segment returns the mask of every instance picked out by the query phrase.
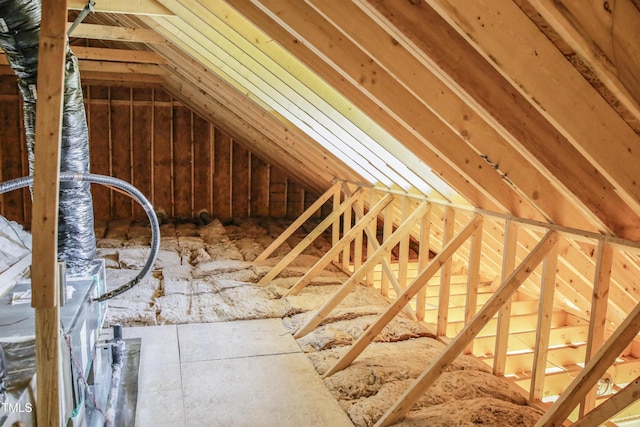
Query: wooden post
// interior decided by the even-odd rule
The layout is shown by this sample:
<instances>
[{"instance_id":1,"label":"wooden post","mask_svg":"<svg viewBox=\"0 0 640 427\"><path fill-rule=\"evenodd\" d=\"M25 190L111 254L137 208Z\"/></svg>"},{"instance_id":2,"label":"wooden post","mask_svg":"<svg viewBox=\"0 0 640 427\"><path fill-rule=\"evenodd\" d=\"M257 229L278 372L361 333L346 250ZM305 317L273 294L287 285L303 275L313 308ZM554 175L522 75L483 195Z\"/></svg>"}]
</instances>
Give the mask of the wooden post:
<instances>
[{"instance_id":1,"label":"wooden post","mask_svg":"<svg viewBox=\"0 0 640 427\"><path fill-rule=\"evenodd\" d=\"M511 309L511 297L500 309L498 315L494 357L493 374L497 376L503 376L505 371L506 359L508 346ZM518 228L515 223L511 221L507 221L505 225L504 250L502 272L501 276L502 280L512 273L515 267Z\"/></svg>"},{"instance_id":2,"label":"wooden post","mask_svg":"<svg viewBox=\"0 0 640 427\"><path fill-rule=\"evenodd\" d=\"M439 295L439 303L437 321L437 336L446 336L446 332L448 323L448 317L450 294L451 264L452 266L451 258L448 258L442 267L441 272ZM445 208L443 240L443 247L453 238L455 223L455 210L449 206Z\"/></svg>"},{"instance_id":3,"label":"wooden post","mask_svg":"<svg viewBox=\"0 0 640 427\"><path fill-rule=\"evenodd\" d=\"M471 238L471 245L469 257L469 270L467 286L467 294L465 312L465 324L468 324L476 314L477 306L478 288L480 277L480 270L482 251L482 234L483 232L482 221L474 232ZM465 350L465 354L472 354L473 350L473 341L471 341Z\"/></svg>"},{"instance_id":4,"label":"wooden post","mask_svg":"<svg viewBox=\"0 0 640 427\"><path fill-rule=\"evenodd\" d=\"M391 203L386 209L384 214L383 235L383 244L389 239L393 232L394 206L395 203ZM388 296L389 290L389 282L392 278L397 280L393 272L393 271L386 272L383 268L382 272L381 287L381 294L384 296ZM391 259L391 253L386 254L383 260L383 264L390 265Z\"/></svg>"},{"instance_id":5,"label":"wooden post","mask_svg":"<svg viewBox=\"0 0 640 427\"><path fill-rule=\"evenodd\" d=\"M418 270L422 272L429 262L430 250L430 210L422 219L420 227L420 233ZM421 288L417 295L416 308L416 315L419 320L424 320L426 312L426 305L427 285Z\"/></svg>"},{"instance_id":6,"label":"wooden post","mask_svg":"<svg viewBox=\"0 0 640 427\"><path fill-rule=\"evenodd\" d=\"M596 350L603 345L606 326L606 316L610 283L613 254L613 249L611 245L601 240L598 244L598 250L596 260L596 267L592 300L592 305L585 358L585 364L595 354ZM580 407L579 414L580 418L595 407L596 397L596 387L594 387L586 396Z\"/></svg>"},{"instance_id":7,"label":"wooden post","mask_svg":"<svg viewBox=\"0 0 640 427\"><path fill-rule=\"evenodd\" d=\"M551 250L558 244L558 232L550 231L545 236L512 274L506 279L498 290L489 300L472 320L450 343L443 351L403 394L375 425L375 427L388 426L399 420L417 401L422 395L440 376L445 369L464 349L486 325L498 311L501 307L526 279L547 254Z\"/></svg>"},{"instance_id":8,"label":"wooden post","mask_svg":"<svg viewBox=\"0 0 640 427\"><path fill-rule=\"evenodd\" d=\"M64 71L66 44L67 0L52 0L43 2L38 61L43 72L38 72L35 135L34 198L32 210L33 262L31 273L32 287L32 305L35 309L37 406L37 423L41 426L62 426L60 387L60 330L57 249L59 178L62 112L64 89Z\"/></svg>"},{"instance_id":9,"label":"wooden post","mask_svg":"<svg viewBox=\"0 0 640 427\"><path fill-rule=\"evenodd\" d=\"M332 247L335 247L340 239L340 221L335 221L332 226ZM339 207L341 200L341 192L337 190L334 194L333 198L332 211L334 211ZM337 263L339 262L339 252L335 257L333 261Z\"/></svg>"},{"instance_id":10,"label":"wooden post","mask_svg":"<svg viewBox=\"0 0 640 427\"><path fill-rule=\"evenodd\" d=\"M543 266L541 289L538 314L538 321L536 331L536 345L534 351L534 355L530 393L530 401L535 402L541 401L543 393L551 326L556 280L556 276L558 252L558 244L549 253L545 259Z\"/></svg>"}]
</instances>

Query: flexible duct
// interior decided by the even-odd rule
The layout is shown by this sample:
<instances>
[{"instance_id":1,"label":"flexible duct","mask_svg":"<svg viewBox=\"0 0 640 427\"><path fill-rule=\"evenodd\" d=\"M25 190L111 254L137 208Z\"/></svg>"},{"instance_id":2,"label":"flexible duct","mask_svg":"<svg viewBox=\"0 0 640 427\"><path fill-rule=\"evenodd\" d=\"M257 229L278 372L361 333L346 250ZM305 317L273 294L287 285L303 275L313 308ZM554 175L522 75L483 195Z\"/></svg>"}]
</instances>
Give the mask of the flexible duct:
<instances>
[{"instance_id":1,"label":"flexible duct","mask_svg":"<svg viewBox=\"0 0 640 427\"><path fill-rule=\"evenodd\" d=\"M36 89L38 62L38 50L41 16L40 0L0 0L0 46L5 52L11 66L18 78L18 85L23 98L24 123L27 143L30 174L33 175L35 133ZM92 200L89 183L71 181L60 184L58 238L59 258L65 260L69 275L81 275L90 268L96 249L94 230ZM84 173L89 173L89 156L88 131L77 59L67 46L65 70L60 170Z\"/></svg>"},{"instance_id":2,"label":"flexible duct","mask_svg":"<svg viewBox=\"0 0 640 427\"><path fill-rule=\"evenodd\" d=\"M140 191L132 185L119 179L107 176L86 173L82 174L71 172L60 172L60 182L72 182L97 183L117 188L126 192L134 198L142 207L145 211L149 220L152 232L151 245L151 250L148 258L141 271L130 281L116 289L102 295L94 300L100 302L114 297L132 288L140 282L148 274L156 260L160 246L160 228L157 217L152 205ZM18 189L33 185L33 177L23 177L0 183L0 195Z\"/></svg>"}]
</instances>

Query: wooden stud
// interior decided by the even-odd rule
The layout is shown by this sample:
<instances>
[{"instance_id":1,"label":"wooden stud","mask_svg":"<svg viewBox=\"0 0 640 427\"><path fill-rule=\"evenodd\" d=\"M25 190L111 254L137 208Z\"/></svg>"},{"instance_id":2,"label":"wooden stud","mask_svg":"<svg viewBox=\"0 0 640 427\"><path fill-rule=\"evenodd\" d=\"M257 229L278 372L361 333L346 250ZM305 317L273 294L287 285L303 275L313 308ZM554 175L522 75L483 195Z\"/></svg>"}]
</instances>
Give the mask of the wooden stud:
<instances>
[{"instance_id":1,"label":"wooden stud","mask_svg":"<svg viewBox=\"0 0 640 427\"><path fill-rule=\"evenodd\" d=\"M148 101L152 95L152 89L142 89L133 89L132 110L132 173L133 177L132 184L144 194L148 196L151 194L151 189L152 185L151 180L151 163L152 125L153 125L152 114L153 108L151 104L136 104L136 101L141 100ZM138 203L134 203L133 220L145 220L147 216L144 210L140 207Z\"/></svg>"},{"instance_id":2,"label":"wooden stud","mask_svg":"<svg viewBox=\"0 0 640 427\"><path fill-rule=\"evenodd\" d=\"M557 244L558 236L556 232L550 231L538 244L511 275L506 279L498 290L471 321L450 343L443 351L403 394L374 425L378 427L390 425L402 418L422 395L440 376L446 367L456 357L461 354L466 346L491 319L543 259ZM458 241L461 233L450 243ZM468 231L467 238L471 233L474 228Z\"/></svg>"},{"instance_id":3,"label":"wooden stud","mask_svg":"<svg viewBox=\"0 0 640 427\"><path fill-rule=\"evenodd\" d=\"M442 267L441 274L438 315L437 328L436 332L438 336L445 336L446 334L449 305L449 292L451 273L451 258L448 258L444 263ZM445 207L443 242L443 248L447 244L449 240L453 238L454 234L455 220L455 210L451 207Z\"/></svg>"},{"instance_id":4,"label":"wooden stud","mask_svg":"<svg viewBox=\"0 0 640 427\"><path fill-rule=\"evenodd\" d=\"M193 194L191 190L191 166L193 161L191 153L191 148L193 144L192 133L192 112L187 108L183 106L176 106L173 109L173 185L174 192L173 203L173 215L178 218L189 218L193 217L192 208L192 200Z\"/></svg>"},{"instance_id":5,"label":"wooden stud","mask_svg":"<svg viewBox=\"0 0 640 427\"><path fill-rule=\"evenodd\" d=\"M419 271L423 271L429 263L430 257L430 246L429 242L430 236L430 221L431 213L429 210L422 219L420 226L420 233L418 261L418 265ZM424 320L425 316L427 290L427 286L423 286L417 294L416 309L416 315L419 320Z\"/></svg>"},{"instance_id":6,"label":"wooden stud","mask_svg":"<svg viewBox=\"0 0 640 427\"><path fill-rule=\"evenodd\" d=\"M309 333L323 321L326 317L355 287L360 279L382 259L400 240L404 236L409 233L415 224L428 210L428 204L423 202L397 229L393 234L388 241L384 242L360 268L354 272L351 276L313 316L294 334L294 338L299 338Z\"/></svg>"},{"instance_id":7,"label":"wooden stud","mask_svg":"<svg viewBox=\"0 0 640 427\"><path fill-rule=\"evenodd\" d=\"M305 287L336 257L344 247L352 242L357 233L361 233L367 225L374 221L383 209L393 201L393 196L388 194L375 205L371 208L367 214L357 221L354 227L349 230L330 250L326 252L320 260L319 260L294 284L284 296L296 295Z\"/></svg>"},{"instance_id":8,"label":"wooden stud","mask_svg":"<svg viewBox=\"0 0 640 427\"><path fill-rule=\"evenodd\" d=\"M340 183L336 183L331 187L321 196L302 214L275 240L255 259L255 262L260 262L266 259L287 239L305 222L329 199L339 193Z\"/></svg>"},{"instance_id":9,"label":"wooden stud","mask_svg":"<svg viewBox=\"0 0 640 427\"><path fill-rule=\"evenodd\" d=\"M509 335L511 312L511 298L505 302L505 304L499 309L494 356L493 374L497 376L501 376L505 374L505 369L507 350L509 342ZM506 221L505 227L503 265L501 278L506 278L515 270L518 229L516 224L511 221Z\"/></svg>"},{"instance_id":10,"label":"wooden stud","mask_svg":"<svg viewBox=\"0 0 640 427\"><path fill-rule=\"evenodd\" d=\"M393 230L393 218L394 202L387 207L384 214L383 219L383 244L389 239L392 234ZM381 294L384 296L388 296L389 288L389 283L392 278L395 278L393 272L382 271L381 288ZM389 265L391 261L391 252L385 255L384 259Z\"/></svg>"},{"instance_id":11,"label":"wooden stud","mask_svg":"<svg viewBox=\"0 0 640 427\"><path fill-rule=\"evenodd\" d=\"M214 159L214 166L215 170L213 187L214 191L213 195L214 201L214 215L219 218L224 220L232 217L232 186L231 182L232 170L232 138L226 133L216 127L215 132Z\"/></svg>"},{"instance_id":12,"label":"wooden stud","mask_svg":"<svg viewBox=\"0 0 640 427\"><path fill-rule=\"evenodd\" d=\"M345 246L342 255L342 270L346 272L352 271L351 262L351 244ZM349 209L344 212L342 223L343 223L343 233L348 233L352 226L352 211L353 210ZM348 184L343 184L343 191L346 195L350 192Z\"/></svg>"},{"instance_id":13,"label":"wooden stud","mask_svg":"<svg viewBox=\"0 0 640 427\"><path fill-rule=\"evenodd\" d=\"M482 243L483 223L481 222L478 227L471 236L471 247L469 256L469 260L467 288L467 298L465 308L465 324L468 324L476 314L478 295L478 290L480 279L480 271L482 251ZM473 354L473 341L471 341L465 350L465 354Z\"/></svg>"},{"instance_id":14,"label":"wooden stud","mask_svg":"<svg viewBox=\"0 0 640 427\"><path fill-rule=\"evenodd\" d=\"M354 192L352 196L343 202L336 211L334 211L322 221L294 248L286 255L264 276L260 280L257 284L266 285L272 280L283 270L310 244L334 222L338 220L340 216L352 206L362 194L362 189L360 188ZM318 209L310 209L315 206L311 206L305 213L309 212L313 213ZM282 234L287 233L295 223ZM298 228L297 226L294 230Z\"/></svg>"},{"instance_id":15,"label":"wooden stud","mask_svg":"<svg viewBox=\"0 0 640 427\"><path fill-rule=\"evenodd\" d=\"M400 240L398 247L398 281L401 289L405 289L408 285L407 276L407 271L409 260L409 254L410 234L408 234ZM402 199L401 221L405 221L411 211L410 202L406 195Z\"/></svg>"},{"instance_id":16,"label":"wooden stud","mask_svg":"<svg viewBox=\"0 0 640 427\"><path fill-rule=\"evenodd\" d=\"M370 256L375 250L374 247L374 243L378 243L377 240L377 221L370 223L367 229L366 234L367 238L367 242L366 257ZM374 273L372 269L367 276L366 282L368 287L374 287ZM368 208L371 208L374 204L374 192L373 188L369 188L369 195Z\"/></svg>"},{"instance_id":17,"label":"wooden stud","mask_svg":"<svg viewBox=\"0 0 640 427\"><path fill-rule=\"evenodd\" d=\"M337 221L333 223L332 230L332 248L336 246L341 239L340 234L341 222ZM332 210L336 210L340 204L341 200L341 194L338 190L333 197ZM340 254L339 252L334 256L333 262L337 264L340 262ZM346 234L346 230L344 233Z\"/></svg>"},{"instance_id":18,"label":"wooden stud","mask_svg":"<svg viewBox=\"0 0 640 427\"><path fill-rule=\"evenodd\" d=\"M60 351L59 272L57 257L57 246L60 151L64 88L64 67L67 48L66 34L67 0L53 0L43 3L38 56L38 63L48 71L38 73L35 130L35 163L33 191L34 195L32 221L33 242L32 247L33 264L31 270L32 292L32 305L35 309L36 366L37 399L38 403L37 424L44 426L62 426L61 402Z\"/></svg>"},{"instance_id":19,"label":"wooden stud","mask_svg":"<svg viewBox=\"0 0 640 427\"><path fill-rule=\"evenodd\" d=\"M345 368L351 364L380 332L401 310L417 293L440 268L443 263L452 256L455 251L461 246L477 227L481 221L481 217L477 215L436 255L428 265L412 283L399 295L391 306L383 313L378 318L335 364L324 374L324 378L332 375L336 372Z\"/></svg>"},{"instance_id":20,"label":"wooden stud","mask_svg":"<svg viewBox=\"0 0 640 427\"><path fill-rule=\"evenodd\" d=\"M611 277L611 269L613 257L613 250L610 244L600 241L598 245L596 261L596 267L589 325L589 329L585 359L586 364L589 360L604 343L606 329L607 309L609 301L609 293ZM586 396L585 401L581 403L579 414L579 419L586 413L594 409L596 398L596 388L594 387Z\"/></svg>"},{"instance_id":21,"label":"wooden stud","mask_svg":"<svg viewBox=\"0 0 640 427\"><path fill-rule=\"evenodd\" d=\"M550 332L552 325L551 319L553 311L554 297L556 285L556 269L558 254L558 244L546 255L543 266L540 301L539 303L536 341L536 345L534 349L534 356L532 372L532 379L529 397L529 401L538 402L542 400L547 361L547 356L549 348Z\"/></svg>"},{"instance_id":22,"label":"wooden stud","mask_svg":"<svg viewBox=\"0 0 640 427\"><path fill-rule=\"evenodd\" d=\"M354 240L354 260L353 265L354 271L358 270L361 267L363 258L363 233L358 233ZM363 206L362 197L355 202L352 209L362 212ZM358 219L356 215L355 222L357 223Z\"/></svg>"}]
</instances>

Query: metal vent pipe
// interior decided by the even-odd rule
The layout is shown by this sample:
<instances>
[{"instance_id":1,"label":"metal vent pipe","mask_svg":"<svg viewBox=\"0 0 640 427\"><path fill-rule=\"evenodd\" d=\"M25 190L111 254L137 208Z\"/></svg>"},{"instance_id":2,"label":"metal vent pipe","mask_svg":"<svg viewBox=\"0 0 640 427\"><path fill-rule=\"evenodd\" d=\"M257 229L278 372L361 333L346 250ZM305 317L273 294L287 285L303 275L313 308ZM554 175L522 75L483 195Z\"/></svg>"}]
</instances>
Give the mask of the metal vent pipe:
<instances>
[{"instance_id":1,"label":"metal vent pipe","mask_svg":"<svg viewBox=\"0 0 640 427\"><path fill-rule=\"evenodd\" d=\"M33 174L34 158L36 101L37 97L38 49L41 17L41 6L39 0L0 0L0 46L4 50L10 64L18 78L18 85L23 98L24 122L28 151L30 174ZM81 275L88 270L95 255L96 247L94 231L92 199L89 182L61 182L59 198L58 257L66 261L68 274ZM77 59L67 45L65 72L62 126L61 161L60 170L65 171L83 173L89 173L89 152L88 131Z\"/></svg>"}]
</instances>

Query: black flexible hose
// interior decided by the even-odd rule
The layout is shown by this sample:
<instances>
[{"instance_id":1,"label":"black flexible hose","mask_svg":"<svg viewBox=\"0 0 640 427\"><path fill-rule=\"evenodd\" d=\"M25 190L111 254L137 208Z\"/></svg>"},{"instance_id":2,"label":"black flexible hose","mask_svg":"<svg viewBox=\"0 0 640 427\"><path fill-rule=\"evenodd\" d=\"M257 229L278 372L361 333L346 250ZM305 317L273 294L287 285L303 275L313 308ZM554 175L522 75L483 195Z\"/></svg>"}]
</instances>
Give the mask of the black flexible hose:
<instances>
[{"instance_id":1,"label":"black flexible hose","mask_svg":"<svg viewBox=\"0 0 640 427\"><path fill-rule=\"evenodd\" d=\"M141 271L130 281L125 284L94 299L94 301L99 302L107 300L119 295L135 286L142 280L143 280L151 269L157 257L160 245L160 229L157 217L152 205L138 189L125 181L112 177L97 174L66 172L60 173L60 182L83 182L96 183L117 188L126 192L134 198L144 209L149 219L152 232L151 247L151 251L147 260ZM0 195L17 189L29 186L33 184L33 177L24 177L0 183Z\"/></svg>"}]
</instances>

